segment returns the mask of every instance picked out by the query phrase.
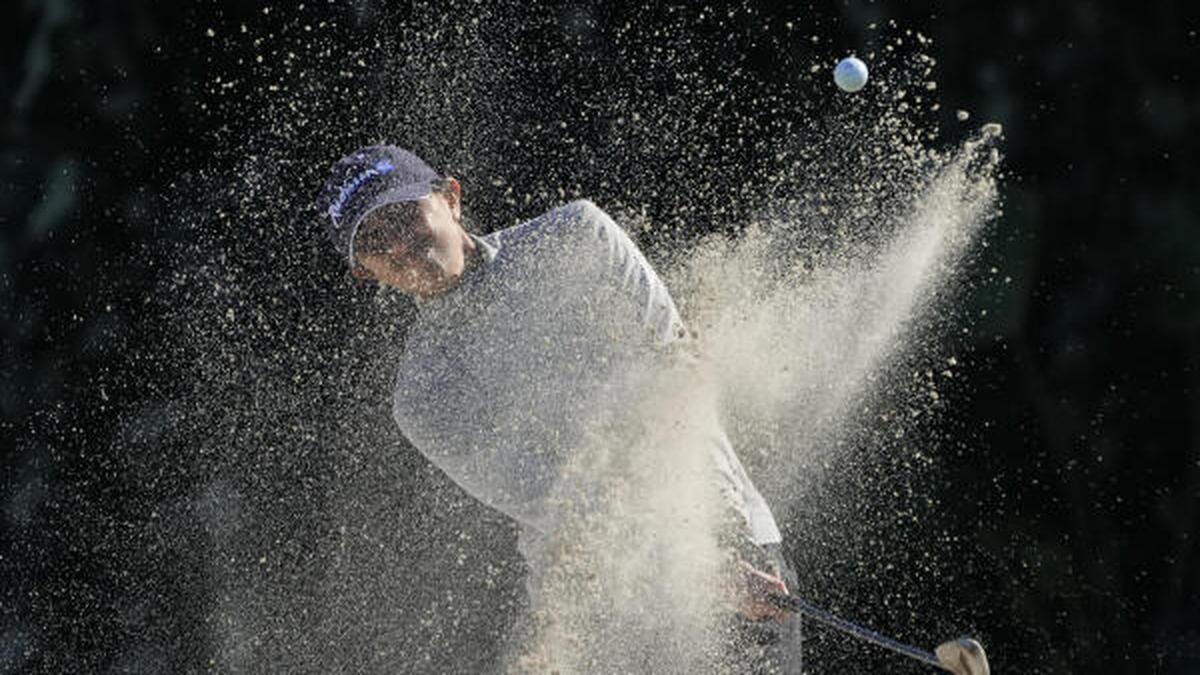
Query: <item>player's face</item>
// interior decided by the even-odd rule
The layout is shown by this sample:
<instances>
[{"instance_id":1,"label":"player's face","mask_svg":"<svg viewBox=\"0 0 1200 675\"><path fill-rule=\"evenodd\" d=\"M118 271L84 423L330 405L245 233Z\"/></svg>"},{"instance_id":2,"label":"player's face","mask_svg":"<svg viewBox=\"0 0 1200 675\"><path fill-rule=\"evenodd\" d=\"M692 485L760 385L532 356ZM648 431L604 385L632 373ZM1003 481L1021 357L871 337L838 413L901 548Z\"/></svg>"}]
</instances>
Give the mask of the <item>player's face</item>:
<instances>
[{"instance_id":1,"label":"player's face","mask_svg":"<svg viewBox=\"0 0 1200 675\"><path fill-rule=\"evenodd\" d=\"M355 238L356 266L355 275L361 278L372 278L381 283L415 296L430 296L442 293L456 285L466 266L466 253L474 249L474 243L462 228L459 201L460 189L456 180L450 179L450 188L414 202L386 205L371 212L360 225Z\"/></svg>"}]
</instances>

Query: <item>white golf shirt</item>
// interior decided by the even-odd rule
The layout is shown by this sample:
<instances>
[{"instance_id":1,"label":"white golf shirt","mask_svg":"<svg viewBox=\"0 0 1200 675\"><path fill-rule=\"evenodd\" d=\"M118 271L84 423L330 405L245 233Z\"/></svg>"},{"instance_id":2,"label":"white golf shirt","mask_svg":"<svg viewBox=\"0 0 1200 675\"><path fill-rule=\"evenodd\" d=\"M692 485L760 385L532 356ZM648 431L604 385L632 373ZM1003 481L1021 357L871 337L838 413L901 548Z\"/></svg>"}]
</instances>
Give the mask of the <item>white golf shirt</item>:
<instances>
[{"instance_id":1,"label":"white golf shirt","mask_svg":"<svg viewBox=\"0 0 1200 675\"><path fill-rule=\"evenodd\" d=\"M575 201L515 227L474 239L481 252L456 287L441 296L421 301L399 365L394 396L394 419L412 444L474 497L544 535L554 530L556 515L552 494L566 461L582 446L583 422L633 399L629 389L667 351L663 348L684 335L683 325L667 289L628 235L605 213L589 201ZM728 505L743 516L749 538L756 544L779 543L781 537L769 508L749 479L718 422L714 419L703 451L711 454Z\"/></svg>"}]
</instances>

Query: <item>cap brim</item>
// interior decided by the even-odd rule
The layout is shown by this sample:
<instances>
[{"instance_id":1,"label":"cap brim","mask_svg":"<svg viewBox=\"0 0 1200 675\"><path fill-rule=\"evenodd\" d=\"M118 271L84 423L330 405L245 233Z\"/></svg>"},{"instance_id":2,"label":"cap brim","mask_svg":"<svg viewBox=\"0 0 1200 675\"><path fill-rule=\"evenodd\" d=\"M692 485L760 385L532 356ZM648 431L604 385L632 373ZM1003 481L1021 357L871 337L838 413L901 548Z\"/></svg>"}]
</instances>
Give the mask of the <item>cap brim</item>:
<instances>
[{"instance_id":1,"label":"cap brim","mask_svg":"<svg viewBox=\"0 0 1200 675\"><path fill-rule=\"evenodd\" d=\"M371 205L360 214L356 216L350 228L347 251L349 265L353 268L356 263L354 244L358 229L365 218L379 208L393 204L410 202L419 200L429 196L433 192L431 184L411 184L390 189L382 192L373 199Z\"/></svg>"}]
</instances>

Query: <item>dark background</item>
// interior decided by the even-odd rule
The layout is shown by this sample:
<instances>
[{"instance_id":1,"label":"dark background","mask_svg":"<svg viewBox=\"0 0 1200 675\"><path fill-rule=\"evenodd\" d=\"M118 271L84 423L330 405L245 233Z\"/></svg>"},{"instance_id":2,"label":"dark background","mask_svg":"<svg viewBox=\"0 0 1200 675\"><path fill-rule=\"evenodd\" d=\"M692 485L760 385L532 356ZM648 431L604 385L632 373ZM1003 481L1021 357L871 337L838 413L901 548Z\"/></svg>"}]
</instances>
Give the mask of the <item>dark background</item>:
<instances>
[{"instance_id":1,"label":"dark background","mask_svg":"<svg viewBox=\"0 0 1200 675\"><path fill-rule=\"evenodd\" d=\"M391 626L363 570L332 552L347 523L407 518L396 538L445 526L445 517L412 518L425 502L483 523L444 546L408 538L390 564L431 566L496 548L498 590L448 603L462 626L437 628L428 650L455 651L462 669L484 669L496 646L468 656L452 634L500 631L518 593L511 527L463 498L384 426L369 432L390 450L381 457L345 443L357 420L386 419L385 377L371 382L361 353L387 333L345 330L373 300L345 277L308 225L307 202L327 165L349 146L398 136L463 178L479 228L494 229L575 195L643 211L672 234L643 243L683 242L730 225L731 194L752 194L778 166L783 139L800 144L848 111L869 115L873 103L847 103L806 68L917 30L933 40L927 47L908 39L897 51L932 55L939 107L916 115L946 145L967 133L955 110L1004 124L1003 214L990 228L975 274L997 265L1008 284L974 283L956 300L968 331L957 346L965 385L948 393L936 439L948 462L925 488L939 501L937 537L899 536L938 546L936 574L908 573L909 549L888 572L862 573L883 560L837 560L858 582L805 588L814 599L923 645L951 630L971 629L987 643L997 672L1187 673L1200 667L1197 520L1200 516L1200 241L1196 181L1200 102L1200 22L1188 3L748 3L704 10L684 6L626 10L600 3L539 7L362 3L294 9L247 3L79 3L51 0L9 8L0 89L5 106L0 223L0 299L4 314L0 399L0 666L7 672L238 670L269 662L275 670L424 670L396 634L363 626ZM817 638L813 669L917 672L904 663ZM438 607L444 583L396 594L393 607ZM764 96L713 97L713 82ZM312 625L294 617L323 609L329 617ZM602 146L621 123L625 146ZM922 584L944 597L920 599ZM320 595L294 591L324 583Z\"/></svg>"}]
</instances>

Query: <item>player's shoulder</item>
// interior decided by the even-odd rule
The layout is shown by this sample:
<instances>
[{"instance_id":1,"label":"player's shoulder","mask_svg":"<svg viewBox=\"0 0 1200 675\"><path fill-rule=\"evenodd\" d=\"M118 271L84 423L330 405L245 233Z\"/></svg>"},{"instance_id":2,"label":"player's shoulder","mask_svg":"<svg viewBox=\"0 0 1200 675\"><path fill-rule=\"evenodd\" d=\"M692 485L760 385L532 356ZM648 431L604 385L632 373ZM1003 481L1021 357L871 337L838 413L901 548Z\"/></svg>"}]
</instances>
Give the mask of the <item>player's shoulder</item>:
<instances>
[{"instance_id":1,"label":"player's shoulder","mask_svg":"<svg viewBox=\"0 0 1200 675\"><path fill-rule=\"evenodd\" d=\"M581 243L603 239L619 227L611 217L591 200L578 199L554 208L532 219L503 232L503 239L506 244L559 242L564 243Z\"/></svg>"},{"instance_id":2,"label":"player's shoulder","mask_svg":"<svg viewBox=\"0 0 1200 675\"><path fill-rule=\"evenodd\" d=\"M587 199L576 199L554 209L547 214L558 218L579 220L584 221L603 220L612 221L611 217L591 200Z\"/></svg>"},{"instance_id":3,"label":"player's shoulder","mask_svg":"<svg viewBox=\"0 0 1200 675\"><path fill-rule=\"evenodd\" d=\"M615 222L607 213L593 202L587 199L578 199L552 209L535 220L540 221L543 228L570 231L577 230L592 231L598 228L615 227Z\"/></svg>"}]
</instances>

